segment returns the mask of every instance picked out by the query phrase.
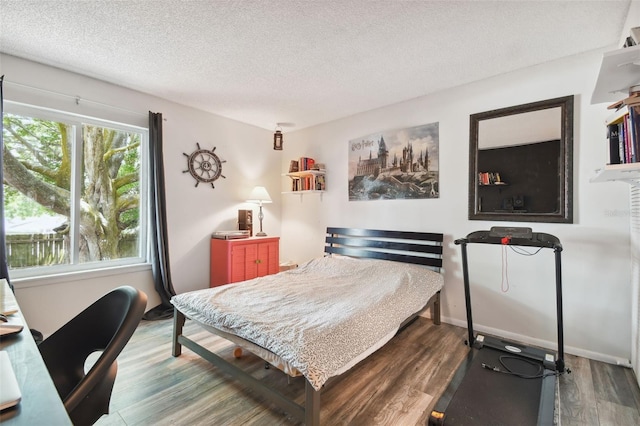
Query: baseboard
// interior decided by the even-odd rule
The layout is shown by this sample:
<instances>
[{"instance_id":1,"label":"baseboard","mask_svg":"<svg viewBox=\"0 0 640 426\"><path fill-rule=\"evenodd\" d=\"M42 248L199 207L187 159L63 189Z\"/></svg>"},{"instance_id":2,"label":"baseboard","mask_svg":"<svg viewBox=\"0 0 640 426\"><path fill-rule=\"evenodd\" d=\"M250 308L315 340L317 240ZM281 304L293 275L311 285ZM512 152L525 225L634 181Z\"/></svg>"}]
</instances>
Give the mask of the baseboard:
<instances>
[{"instance_id":1,"label":"baseboard","mask_svg":"<svg viewBox=\"0 0 640 426\"><path fill-rule=\"evenodd\" d=\"M506 339L538 347L557 351L557 342L553 342L541 339L532 338L532 337L480 325L474 324L474 331L480 332L495 336L499 336ZM580 348L565 345L564 350L565 354L569 354L607 363L622 366L628 368L632 367L630 360L620 358L607 354L595 352ZM442 316L440 321L447 323L467 329L467 323L458 319Z\"/></svg>"}]
</instances>

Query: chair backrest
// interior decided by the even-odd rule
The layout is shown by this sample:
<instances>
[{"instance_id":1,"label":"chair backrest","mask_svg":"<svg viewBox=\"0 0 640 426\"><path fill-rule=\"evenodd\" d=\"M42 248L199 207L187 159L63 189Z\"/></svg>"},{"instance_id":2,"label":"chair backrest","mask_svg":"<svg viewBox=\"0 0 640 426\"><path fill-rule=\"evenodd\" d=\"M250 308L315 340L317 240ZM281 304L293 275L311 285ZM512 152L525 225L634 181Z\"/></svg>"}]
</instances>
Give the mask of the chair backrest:
<instances>
[{"instance_id":1,"label":"chair backrest","mask_svg":"<svg viewBox=\"0 0 640 426\"><path fill-rule=\"evenodd\" d=\"M117 369L116 359L131 337L140 321L146 307L147 297L145 293L129 286L121 286L103 296L63 326L40 344L39 349L60 396L74 424L92 424L103 414L107 413L113 383ZM86 374L84 370L87 357L98 350L103 352Z\"/></svg>"}]
</instances>

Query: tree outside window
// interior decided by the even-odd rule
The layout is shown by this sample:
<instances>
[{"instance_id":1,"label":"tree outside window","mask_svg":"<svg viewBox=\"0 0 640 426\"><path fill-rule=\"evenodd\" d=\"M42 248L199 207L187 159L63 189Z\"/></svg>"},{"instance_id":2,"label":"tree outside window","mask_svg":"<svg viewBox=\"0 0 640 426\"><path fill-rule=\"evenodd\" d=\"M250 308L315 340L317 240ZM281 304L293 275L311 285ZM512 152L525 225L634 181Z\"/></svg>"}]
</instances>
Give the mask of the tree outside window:
<instances>
[{"instance_id":1,"label":"tree outside window","mask_svg":"<svg viewBox=\"0 0 640 426\"><path fill-rule=\"evenodd\" d=\"M141 146L146 135L140 131L117 125L105 125L94 120L60 119L55 120L5 113L3 118L4 130L4 166L5 213L9 270L66 265L68 269L80 265L79 269L104 267L106 263L144 256L141 241L141 204Z\"/></svg>"}]
</instances>

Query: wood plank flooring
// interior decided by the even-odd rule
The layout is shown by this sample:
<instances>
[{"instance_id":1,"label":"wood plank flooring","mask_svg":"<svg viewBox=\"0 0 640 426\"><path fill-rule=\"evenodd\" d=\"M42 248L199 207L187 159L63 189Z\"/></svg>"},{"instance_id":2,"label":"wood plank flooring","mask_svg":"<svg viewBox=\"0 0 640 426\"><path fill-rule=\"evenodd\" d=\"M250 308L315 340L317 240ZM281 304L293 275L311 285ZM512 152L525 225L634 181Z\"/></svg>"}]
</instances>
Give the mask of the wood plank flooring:
<instances>
[{"instance_id":1,"label":"wood plank flooring","mask_svg":"<svg viewBox=\"0 0 640 426\"><path fill-rule=\"evenodd\" d=\"M119 369L110 406L111 412L96 423L101 426L172 425L294 425L298 423L222 373L186 348L178 359L171 356L172 320L154 322L142 322L119 358ZM463 341L466 335L466 329L446 324L435 326L427 318L419 318L388 344L346 374L322 393L321 421L323 425L425 425L430 412L468 350ZM561 376L559 383L559 421L560 425L640 425L640 392L632 370L569 355L565 361L572 373ZM235 362L257 378L272 383L279 391L301 403L304 399L304 383L301 378L289 379L276 369L265 369L263 361L251 354L247 354ZM187 319L184 333L227 359L232 360L233 345L223 339L208 333Z\"/></svg>"}]
</instances>

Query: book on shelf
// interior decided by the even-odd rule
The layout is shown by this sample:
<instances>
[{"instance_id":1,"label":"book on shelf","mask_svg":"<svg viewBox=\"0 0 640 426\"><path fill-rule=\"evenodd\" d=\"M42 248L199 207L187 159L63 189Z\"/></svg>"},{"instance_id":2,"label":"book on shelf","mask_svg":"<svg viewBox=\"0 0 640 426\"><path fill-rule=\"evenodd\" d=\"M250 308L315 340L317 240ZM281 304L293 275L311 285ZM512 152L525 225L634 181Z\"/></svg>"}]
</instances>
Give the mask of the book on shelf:
<instances>
[{"instance_id":1,"label":"book on shelf","mask_svg":"<svg viewBox=\"0 0 640 426\"><path fill-rule=\"evenodd\" d=\"M636 162L640 161L640 104L627 107L629 110L628 131L632 143L635 149L636 157Z\"/></svg>"},{"instance_id":2,"label":"book on shelf","mask_svg":"<svg viewBox=\"0 0 640 426\"><path fill-rule=\"evenodd\" d=\"M506 185L501 179L499 172L479 172L479 185Z\"/></svg>"},{"instance_id":3,"label":"book on shelf","mask_svg":"<svg viewBox=\"0 0 640 426\"><path fill-rule=\"evenodd\" d=\"M212 233L211 237L217 239L226 239L224 240L239 239L246 238L250 237L250 230L223 230L221 231L216 231Z\"/></svg>"},{"instance_id":4,"label":"book on shelf","mask_svg":"<svg viewBox=\"0 0 640 426\"><path fill-rule=\"evenodd\" d=\"M605 121L607 128L607 136L609 147L609 164L622 164L640 162L640 102L634 103L619 106L617 110Z\"/></svg>"},{"instance_id":5,"label":"book on shelf","mask_svg":"<svg viewBox=\"0 0 640 426\"><path fill-rule=\"evenodd\" d=\"M324 175L302 175L300 176L292 176L291 183L291 189L293 192L300 191L317 191L319 190L324 191L326 187Z\"/></svg>"},{"instance_id":6,"label":"book on shelf","mask_svg":"<svg viewBox=\"0 0 640 426\"><path fill-rule=\"evenodd\" d=\"M305 157L300 157L299 162L299 171L305 171L313 169L314 163L315 165L315 161L313 158Z\"/></svg>"},{"instance_id":7,"label":"book on shelf","mask_svg":"<svg viewBox=\"0 0 640 426\"><path fill-rule=\"evenodd\" d=\"M305 191L311 189L310 186L310 181L308 176L302 176L292 179L292 191Z\"/></svg>"},{"instance_id":8,"label":"book on shelf","mask_svg":"<svg viewBox=\"0 0 640 426\"><path fill-rule=\"evenodd\" d=\"M609 147L609 155L608 164L620 164L623 153L620 148L621 148L619 141L619 130L617 125L607 125L607 135Z\"/></svg>"},{"instance_id":9,"label":"book on shelf","mask_svg":"<svg viewBox=\"0 0 640 426\"><path fill-rule=\"evenodd\" d=\"M304 180L304 190L313 190L314 188L314 184L315 178L314 180L313 176L305 176Z\"/></svg>"},{"instance_id":10,"label":"book on shelf","mask_svg":"<svg viewBox=\"0 0 640 426\"><path fill-rule=\"evenodd\" d=\"M290 160L289 173L302 172L308 171L319 172L325 172L325 164L316 162L313 158L305 157L301 157L297 160Z\"/></svg>"}]
</instances>

